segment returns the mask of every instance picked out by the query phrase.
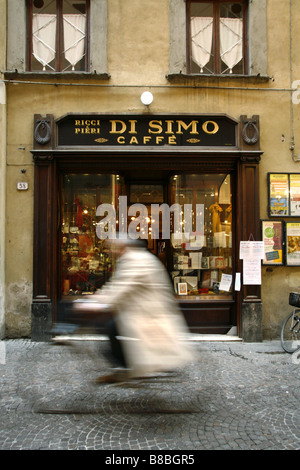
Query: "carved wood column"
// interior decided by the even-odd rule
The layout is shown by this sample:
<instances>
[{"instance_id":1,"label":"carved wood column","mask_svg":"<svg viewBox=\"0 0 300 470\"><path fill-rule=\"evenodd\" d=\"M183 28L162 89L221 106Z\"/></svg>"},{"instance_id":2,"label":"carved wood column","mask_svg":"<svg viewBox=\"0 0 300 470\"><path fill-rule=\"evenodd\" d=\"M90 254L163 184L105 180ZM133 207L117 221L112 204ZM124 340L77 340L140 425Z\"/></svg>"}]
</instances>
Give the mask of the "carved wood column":
<instances>
[{"instance_id":1,"label":"carved wood column","mask_svg":"<svg viewBox=\"0 0 300 470\"><path fill-rule=\"evenodd\" d=\"M258 165L259 157L247 156L243 155L239 163L238 174L238 193L239 197L237 211L237 219L239 238L240 241L255 240L260 240L260 224L259 201L259 167ZM260 286L243 286L243 301L260 301Z\"/></svg>"},{"instance_id":2,"label":"carved wood column","mask_svg":"<svg viewBox=\"0 0 300 470\"><path fill-rule=\"evenodd\" d=\"M259 123L258 116L253 116L251 119L241 116L240 137L240 147L243 151L238 163L237 174L237 192L238 196L237 207L237 235L239 241L256 240L261 240L260 227L259 190L259 164L262 152L259 151ZM242 285L242 289L239 295L240 299L241 321L239 328L245 341L261 341L261 327L262 317L261 294L261 285ZM236 254L238 261L238 272L243 272L243 263L239 258L239 242L236 250Z\"/></svg>"},{"instance_id":3,"label":"carved wood column","mask_svg":"<svg viewBox=\"0 0 300 470\"><path fill-rule=\"evenodd\" d=\"M34 119L34 145L33 156L35 165L34 182L34 236L33 259L33 290L32 313L32 341L45 341L51 337L47 332L51 329L52 323L52 306L54 291L53 285L54 267L54 240L55 218L54 193L56 185L55 164L51 151L53 140L53 120L51 116L43 118L37 114Z\"/></svg>"}]
</instances>

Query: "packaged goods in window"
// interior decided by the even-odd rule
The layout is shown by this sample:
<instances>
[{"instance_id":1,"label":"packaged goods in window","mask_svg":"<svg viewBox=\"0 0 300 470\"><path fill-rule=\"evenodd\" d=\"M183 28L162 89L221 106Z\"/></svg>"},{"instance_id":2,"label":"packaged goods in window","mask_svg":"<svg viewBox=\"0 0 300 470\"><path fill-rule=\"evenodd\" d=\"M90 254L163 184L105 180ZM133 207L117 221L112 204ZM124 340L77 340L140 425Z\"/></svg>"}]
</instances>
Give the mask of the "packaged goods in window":
<instances>
[{"instance_id":1,"label":"packaged goods in window","mask_svg":"<svg viewBox=\"0 0 300 470\"><path fill-rule=\"evenodd\" d=\"M204 269L209 269L210 267L210 258L206 256L202 256L201 263L201 268Z\"/></svg>"},{"instance_id":2,"label":"packaged goods in window","mask_svg":"<svg viewBox=\"0 0 300 470\"><path fill-rule=\"evenodd\" d=\"M174 265L175 269L188 269L189 265L189 257L185 255L177 254L175 254L174 257Z\"/></svg>"},{"instance_id":3,"label":"packaged goods in window","mask_svg":"<svg viewBox=\"0 0 300 470\"><path fill-rule=\"evenodd\" d=\"M203 271L201 278L201 288L207 288L212 289L214 285L214 284L219 282L219 274L217 270L212 270L210 271Z\"/></svg>"},{"instance_id":4,"label":"packaged goods in window","mask_svg":"<svg viewBox=\"0 0 300 470\"><path fill-rule=\"evenodd\" d=\"M180 279L182 283L186 283L187 285L187 289L188 293L198 293L198 277L192 276L181 276Z\"/></svg>"},{"instance_id":5,"label":"packaged goods in window","mask_svg":"<svg viewBox=\"0 0 300 470\"><path fill-rule=\"evenodd\" d=\"M181 295L187 295L188 291L187 288L187 284L185 283L178 283L178 294Z\"/></svg>"},{"instance_id":6,"label":"packaged goods in window","mask_svg":"<svg viewBox=\"0 0 300 470\"><path fill-rule=\"evenodd\" d=\"M174 283L174 290L177 295L178 293L178 285L180 282L180 276L176 276L173 281Z\"/></svg>"},{"instance_id":7,"label":"packaged goods in window","mask_svg":"<svg viewBox=\"0 0 300 470\"><path fill-rule=\"evenodd\" d=\"M210 259L210 267L213 268L221 269L225 267L225 262L224 257L215 256L211 256Z\"/></svg>"},{"instance_id":8,"label":"packaged goods in window","mask_svg":"<svg viewBox=\"0 0 300 470\"><path fill-rule=\"evenodd\" d=\"M202 253L200 252L196 252L192 253L189 253L189 267L193 269L201 269L202 257Z\"/></svg>"},{"instance_id":9,"label":"packaged goods in window","mask_svg":"<svg viewBox=\"0 0 300 470\"><path fill-rule=\"evenodd\" d=\"M208 288L210 287L210 283L211 277L210 271L203 271L201 279L201 288Z\"/></svg>"}]
</instances>

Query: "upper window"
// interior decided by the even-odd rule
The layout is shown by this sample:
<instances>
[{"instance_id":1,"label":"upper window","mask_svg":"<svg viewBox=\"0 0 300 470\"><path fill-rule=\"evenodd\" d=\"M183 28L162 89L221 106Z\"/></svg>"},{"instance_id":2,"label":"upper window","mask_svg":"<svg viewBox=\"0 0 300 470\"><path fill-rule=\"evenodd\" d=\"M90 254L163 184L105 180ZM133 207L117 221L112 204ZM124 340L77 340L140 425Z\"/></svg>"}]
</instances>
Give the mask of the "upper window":
<instances>
[{"instance_id":1,"label":"upper window","mask_svg":"<svg viewBox=\"0 0 300 470\"><path fill-rule=\"evenodd\" d=\"M247 26L247 4L246 0L241 0L237 2L230 0L187 0L187 34L188 42L187 46L188 62L188 73L195 74L247 74L247 50L246 46L247 42L246 36Z\"/></svg>"},{"instance_id":2,"label":"upper window","mask_svg":"<svg viewBox=\"0 0 300 470\"><path fill-rule=\"evenodd\" d=\"M27 67L29 71L65 72L72 71L88 71L88 42L89 20L89 0L27 0L28 16L28 40Z\"/></svg>"}]
</instances>

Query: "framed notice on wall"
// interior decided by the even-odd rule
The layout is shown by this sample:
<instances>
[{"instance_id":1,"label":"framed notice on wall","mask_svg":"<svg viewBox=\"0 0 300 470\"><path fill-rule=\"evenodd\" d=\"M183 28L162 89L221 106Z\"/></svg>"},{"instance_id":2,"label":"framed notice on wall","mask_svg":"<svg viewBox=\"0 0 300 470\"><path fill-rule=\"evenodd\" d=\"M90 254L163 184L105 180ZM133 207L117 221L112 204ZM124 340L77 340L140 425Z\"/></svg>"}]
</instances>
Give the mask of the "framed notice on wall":
<instances>
[{"instance_id":1,"label":"framed notice on wall","mask_svg":"<svg viewBox=\"0 0 300 470\"><path fill-rule=\"evenodd\" d=\"M262 240L264 243L264 257L262 261L262 265L284 265L284 223L281 221L266 220L262 220L261 223Z\"/></svg>"},{"instance_id":2,"label":"framed notice on wall","mask_svg":"<svg viewBox=\"0 0 300 470\"><path fill-rule=\"evenodd\" d=\"M269 173L268 177L269 189L269 217L280 217L289 216L289 176L287 173L283 174L275 173Z\"/></svg>"},{"instance_id":3,"label":"framed notice on wall","mask_svg":"<svg viewBox=\"0 0 300 470\"><path fill-rule=\"evenodd\" d=\"M269 205L268 210L270 217L300 217L300 173L269 173L268 176Z\"/></svg>"},{"instance_id":4,"label":"framed notice on wall","mask_svg":"<svg viewBox=\"0 0 300 470\"><path fill-rule=\"evenodd\" d=\"M290 202L290 215L296 217L300 217L300 174L290 174L289 177Z\"/></svg>"},{"instance_id":5,"label":"framed notice on wall","mask_svg":"<svg viewBox=\"0 0 300 470\"><path fill-rule=\"evenodd\" d=\"M287 222L286 225L286 266L300 266L300 223L293 223Z\"/></svg>"}]
</instances>

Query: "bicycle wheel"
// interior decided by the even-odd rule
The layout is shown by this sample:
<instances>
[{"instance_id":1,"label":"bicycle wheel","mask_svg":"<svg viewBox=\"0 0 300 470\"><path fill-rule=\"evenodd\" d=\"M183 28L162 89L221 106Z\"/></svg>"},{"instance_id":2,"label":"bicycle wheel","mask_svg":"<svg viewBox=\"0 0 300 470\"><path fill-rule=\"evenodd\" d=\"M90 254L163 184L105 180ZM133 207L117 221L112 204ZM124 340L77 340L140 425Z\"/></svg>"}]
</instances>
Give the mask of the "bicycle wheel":
<instances>
[{"instance_id":1,"label":"bicycle wheel","mask_svg":"<svg viewBox=\"0 0 300 470\"><path fill-rule=\"evenodd\" d=\"M282 327L281 334L281 344L284 350L289 353L293 353L300 348L300 308L296 310L292 311L286 319Z\"/></svg>"}]
</instances>

